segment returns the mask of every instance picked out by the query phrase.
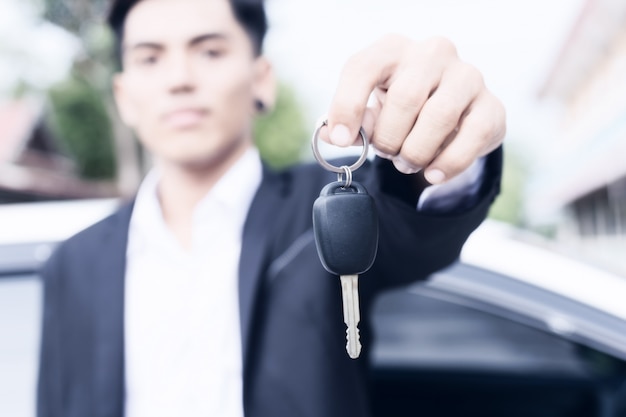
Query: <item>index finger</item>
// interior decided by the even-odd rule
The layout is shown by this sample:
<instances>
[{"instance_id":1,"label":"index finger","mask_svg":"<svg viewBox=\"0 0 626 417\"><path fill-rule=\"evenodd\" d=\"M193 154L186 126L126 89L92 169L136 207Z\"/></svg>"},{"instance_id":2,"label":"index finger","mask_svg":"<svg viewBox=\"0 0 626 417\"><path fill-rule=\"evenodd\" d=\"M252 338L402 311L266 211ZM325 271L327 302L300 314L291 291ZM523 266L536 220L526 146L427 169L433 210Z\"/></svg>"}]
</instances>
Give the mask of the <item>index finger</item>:
<instances>
[{"instance_id":1,"label":"index finger","mask_svg":"<svg viewBox=\"0 0 626 417\"><path fill-rule=\"evenodd\" d=\"M339 146L350 146L357 140L359 129L362 124L369 97L377 86L386 86L392 74L396 61L395 57L399 55L407 40L401 37L393 36L394 40L390 42L388 37L375 43L369 47L354 55L347 61L341 73L337 89L332 100L328 116L329 138L332 143Z\"/></svg>"}]
</instances>

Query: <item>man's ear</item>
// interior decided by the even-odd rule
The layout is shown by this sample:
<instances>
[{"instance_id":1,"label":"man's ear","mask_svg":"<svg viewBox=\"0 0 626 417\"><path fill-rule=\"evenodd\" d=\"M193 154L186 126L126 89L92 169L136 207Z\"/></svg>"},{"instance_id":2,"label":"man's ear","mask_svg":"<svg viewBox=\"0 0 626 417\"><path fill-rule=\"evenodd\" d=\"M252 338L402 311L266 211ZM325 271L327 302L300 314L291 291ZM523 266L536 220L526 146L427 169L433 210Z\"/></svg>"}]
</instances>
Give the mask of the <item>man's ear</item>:
<instances>
[{"instance_id":1,"label":"man's ear","mask_svg":"<svg viewBox=\"0 0 626 417\"><path fill-rule=\"evenodd\" d=\"M129 127L134 128L136 124L136 116L131 98L130 100L128 89L123 73L116 73L113 78L113 92L115 101L121 120Z\"/></svg>"},{"instance_id":2,"label":"man's ear","mask_svg":"<svg viewBox=\"0 0 626 417\"><path fill-rule=\"evenodd\" d=\"M276 100L277 89L275 76L273 68L267 57L261 56L256 58L253 90L255 102L259 102L262 103L262 112L270 112L274 107ZM257 110L259 110L258 105L257 106Z\"/></svg>"}]
</instances>

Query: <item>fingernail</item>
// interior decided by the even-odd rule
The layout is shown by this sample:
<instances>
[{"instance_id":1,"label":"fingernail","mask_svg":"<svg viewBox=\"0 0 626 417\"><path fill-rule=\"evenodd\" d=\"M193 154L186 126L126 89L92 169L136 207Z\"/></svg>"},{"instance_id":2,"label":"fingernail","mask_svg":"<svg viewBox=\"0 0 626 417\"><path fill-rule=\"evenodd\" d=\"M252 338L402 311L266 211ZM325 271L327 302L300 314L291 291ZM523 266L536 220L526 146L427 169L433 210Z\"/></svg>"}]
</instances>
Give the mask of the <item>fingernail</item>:
<instances>
[{"instance_id":1,"label":"fingernail","mask_svg":"<svg viewBox=\"0 0 626 417\"><path fill-rule=\"evenodd\" d=\"M347 126L340 124L334 127L331 132L329 136L332 143L338 146L343 146L343 147L351 145L353 143L353 139Z\"/></svg>"},{"instance_id":2,"label":"fingernail","mask_svg":"<svg viewBox=\"0 0 626 417\"><path fill-rule=\"evenodd\" d=\"M434 184L439 184L444 182L446 177L445 176L445 175L441 170L437 169L430 169L425 172L425 178L429 183Z\"/></svg>"},{"instance_id":3,"label":"fingernail","mask_svg":"<svg viewBox=\"0 0 626 417\"><path fill-rule=\"evenodd\" d=\"M405 160L401 157L396 157L393 159L393 163L397 170L405 174L413 174L419 171L420 168L414 166L410 164Z\"/></svg>"}]
</instances>

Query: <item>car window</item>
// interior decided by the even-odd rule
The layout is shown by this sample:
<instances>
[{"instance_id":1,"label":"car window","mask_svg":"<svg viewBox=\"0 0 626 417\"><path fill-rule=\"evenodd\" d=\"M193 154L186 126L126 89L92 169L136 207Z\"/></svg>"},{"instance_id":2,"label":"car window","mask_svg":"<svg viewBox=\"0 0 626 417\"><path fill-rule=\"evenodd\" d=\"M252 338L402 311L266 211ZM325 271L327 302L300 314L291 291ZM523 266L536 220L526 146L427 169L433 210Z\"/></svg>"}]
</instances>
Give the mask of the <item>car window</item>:
<instances>
[{"instance_id":1,"label":"car window","mask_svg":"<svg viewBox=\"0 0 626 417\"><path fill-rule=\"evenodd\" d=\"M560 335L565 339L580 343L626 360L626 318L597 308L581 299L571 298L568 294L556 292L549 286L540 287L499 272L462 263L457 263L433 275L432 279L422 284L411 286L411 292L452 299L457 303L469 306L526 324L536 328ZM593 276L588 276L588 291L600 292L605 289L593 287ZM546 272L544 280L548 281L552 279L551 274ZM622 289L626 288L622 282Z\"/></svg>"},{"instance_id":2,"label":"car window","mask_svg":"<svg viewBox=\"0 0 626 417\"><path fill-rule=\"evenodd\" d=\"M48 258L54 249L57 243L40 242L42 243L22 243L9 245L7 244L4 245L0 244L0 277L7 276L14 276L18 274L27 274L38 269Z\"/></svg>"},{"instance_id":3,"label":"car window","mask_svg":"<svg viewBox=\"0 0 626 417\"><path fill-rule=\"evenodd\" d=\"M386 293L377 300L373 321L376 340L372 359L374 366L370 376L374 387L372 396L377 415L409 416L419 410L419 415L443 417L455 416L506 417L514 416L581 417L625 415L622 409L625 397L626 365L622 360L567 338L562 334L525 323L503 309L489 310L464 302L459 298L436 295L434 291L422 292L409 288Z\"/></svg>"}]
</instances>

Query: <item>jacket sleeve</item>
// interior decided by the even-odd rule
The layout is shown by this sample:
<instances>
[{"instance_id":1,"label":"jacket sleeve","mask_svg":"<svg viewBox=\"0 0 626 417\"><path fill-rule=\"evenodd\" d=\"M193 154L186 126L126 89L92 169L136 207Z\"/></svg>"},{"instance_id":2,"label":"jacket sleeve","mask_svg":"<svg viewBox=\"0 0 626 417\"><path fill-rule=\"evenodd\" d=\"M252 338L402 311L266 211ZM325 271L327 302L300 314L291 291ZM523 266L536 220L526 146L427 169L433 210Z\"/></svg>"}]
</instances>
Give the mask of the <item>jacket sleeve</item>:
<instances>
[{"instance_id":1,"label":"jacket sleeve","mask_svg":"<svg viewBox=\"0 0 626 417\"><path fill-rule=\"evenodd\" d=\"M379 242L377 258L371 270L366 273L367 277L360 281L364 291L376 292L391 287L405 285L415 281L426 279L430 274L449 265L458 259L463 245L470 234L486 217L490 207L499 192L502 167L502 147L488 155L478 197L471 206L443 213L431 212L419 212L416 207L420 192L427 183L421 182L418 174L412 176L399 173L388 160L376 160L372 165L364 180L370 193L374 196L379 216Z\"/></svg>"}]
</instances>

